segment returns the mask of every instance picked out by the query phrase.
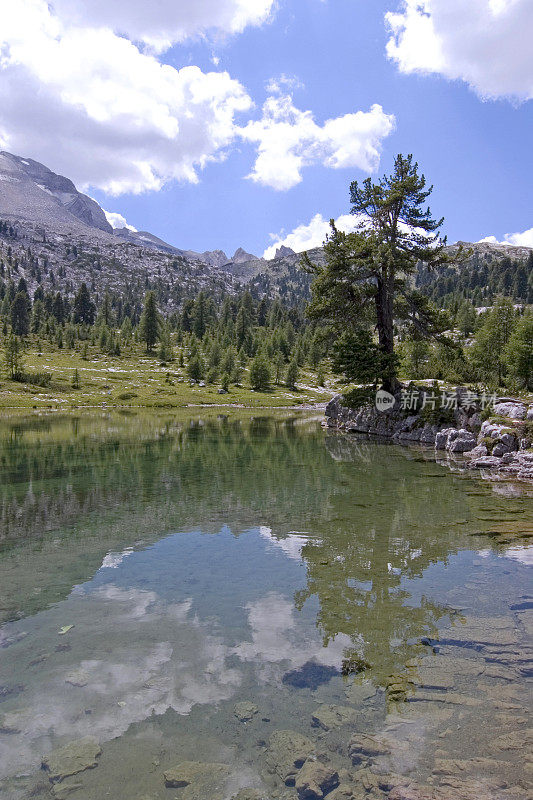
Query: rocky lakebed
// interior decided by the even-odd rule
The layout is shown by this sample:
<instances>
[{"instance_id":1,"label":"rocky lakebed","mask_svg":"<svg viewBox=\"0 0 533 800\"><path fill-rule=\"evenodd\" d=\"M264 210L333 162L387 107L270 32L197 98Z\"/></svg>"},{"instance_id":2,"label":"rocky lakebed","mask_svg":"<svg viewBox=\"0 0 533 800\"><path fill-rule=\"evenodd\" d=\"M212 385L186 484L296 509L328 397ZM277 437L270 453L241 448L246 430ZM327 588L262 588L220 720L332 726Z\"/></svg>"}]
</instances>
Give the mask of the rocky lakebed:
<instances>
[{"instance_id":1,"label":"rocky lakebed","mask_svg":"<svg viewBox=\"0 0 533 800\"><path fill-rule=\"evenodd\" d=\"M443 800L530 800L532 780L531 680L533 676L532 493L527 480L485 480L464 460L479 442L483 420L462 422L453 431L437 430L430 450L399 446L397 441L347 435L343 430L371 423L344 411L338 399L328 406L329 429L314 412L273 416L204 415L194 417L101 415L30 418L0 423L4 460L0 466L0 797L4 800ZM484 427L482 436L515 448L497 457L528 455L521 438ZM399 434L421 431L404 418Z\"/></svg>"}]
</instances>

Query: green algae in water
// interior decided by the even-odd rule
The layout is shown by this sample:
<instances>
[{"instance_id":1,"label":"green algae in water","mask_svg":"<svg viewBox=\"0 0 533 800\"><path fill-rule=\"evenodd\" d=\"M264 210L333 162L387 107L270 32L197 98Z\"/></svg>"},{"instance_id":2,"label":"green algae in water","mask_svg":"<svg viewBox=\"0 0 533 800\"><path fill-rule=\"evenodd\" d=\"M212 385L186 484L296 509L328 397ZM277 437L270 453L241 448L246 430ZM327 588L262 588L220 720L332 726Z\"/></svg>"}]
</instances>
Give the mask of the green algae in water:
<instances>
[{"instance_id":1,"label":"green algae in water","mask_svg":"<svg viewBox=\"0 0 533 800\"><path fill-rule=\"evenodd\" d=\"M209 777L209 765L225 764L219 797L229 798L253 786L270 798L297 798L282 779L285 757L276 744L279 739L327 760L358 797L371 788L376 797L406 783L443 788L450 798L488 797L526 796L524 768L526 685L531 663L530 552L523 536L533 519L530 496L512 497L512 514L506 515L506 501L486 485L445 472L434 482L435 466L396 447L323 432L318 421L302 416L215 415L194 417L113 415L5 420L0 424L0 664L0 795L15 799L36 796L97 800L105 796L195 799L202 790L201 779L180 788L166 788L164 774L189 763L189 773ZM92 736L102 752L89 767L53 781L40 768L42 759L73 750ZM495 514L509 541L496 543L477 527L479 516ZM259 709L243 722L234 715L238 703ZM361 674L340 675L345 664L366 665Z\"/></svg>"}]
</instances>

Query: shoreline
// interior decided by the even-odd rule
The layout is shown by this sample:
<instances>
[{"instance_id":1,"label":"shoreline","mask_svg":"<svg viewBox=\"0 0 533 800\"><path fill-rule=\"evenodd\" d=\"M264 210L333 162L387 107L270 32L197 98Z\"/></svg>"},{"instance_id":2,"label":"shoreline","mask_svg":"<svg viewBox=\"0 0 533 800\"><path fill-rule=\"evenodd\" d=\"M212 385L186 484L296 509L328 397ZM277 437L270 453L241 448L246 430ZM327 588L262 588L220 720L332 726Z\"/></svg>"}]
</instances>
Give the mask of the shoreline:
<instances>
[{"instance_id":1,"label":"shoreline","mask_svg":"<svg viewBox=\"0 0 533 800\"><path fill-rule=\"evenodd\" d=\"M465 472L476 473L487 479L517 481L528 484L533 482L533 434L519 435L522 429L529 431L533 426L533 405L503 398L494 405L495 418L482 421L479 409L475 408L469 417L460 407L454 414L454 423L432 424L424 420L421 414L402 415L398 410L383 412L368 404L354 410L343 404L343 395L336 395L325 408L325 425L328 429L365 436L405 446L420 446L426 452L433 450L436 462ZM459 386L456 390L458 397L462 390Z\"/></svg>"}]
</instances>

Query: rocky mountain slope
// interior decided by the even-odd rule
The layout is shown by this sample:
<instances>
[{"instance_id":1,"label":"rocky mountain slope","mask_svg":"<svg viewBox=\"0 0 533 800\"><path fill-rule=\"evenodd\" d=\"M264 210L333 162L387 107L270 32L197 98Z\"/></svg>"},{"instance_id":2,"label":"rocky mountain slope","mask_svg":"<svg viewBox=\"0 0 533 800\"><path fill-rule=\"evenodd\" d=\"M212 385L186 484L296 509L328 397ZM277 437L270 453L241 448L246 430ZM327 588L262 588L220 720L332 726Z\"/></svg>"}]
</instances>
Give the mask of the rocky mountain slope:
<instances>
[{"instance_id":1,"label":"rocky mountain slope","mask_svg":"<svg viewBox=\"0 0 533 800\"><path fill-rule=\"evenodd\" d=\"M174 247L148 232L135 232L126 228L114 230L107 220L105 212L94 200L78 191L70 179L56 174L38 162L4 152L0 156L0 279L17 281L24 276L31 293L40 285L47 291L73 295L82 282L86 282L97 301L107 289L126 299L142 298L147 288L155 288L162 310L168 312L179 307L184 297L197 294L202 288L216 295L238 292L242 284L230 273L219 266L229 260L223 252L199 254Z\"/></svg>"},{"instance_id":2,"label":"rocky mountain slope","mask_svg":"<svg viewBox=\"0 0 533 800\"><path fill-rule=\"evenodd\" d=\"M1 151L0 156L0 217L26 224L37 225L64 233L75 232L86 227L112 235L113 230L100 206L89 197L79 192L69 179L56 174L38 162Z\"/></svg>"}]
</instances>

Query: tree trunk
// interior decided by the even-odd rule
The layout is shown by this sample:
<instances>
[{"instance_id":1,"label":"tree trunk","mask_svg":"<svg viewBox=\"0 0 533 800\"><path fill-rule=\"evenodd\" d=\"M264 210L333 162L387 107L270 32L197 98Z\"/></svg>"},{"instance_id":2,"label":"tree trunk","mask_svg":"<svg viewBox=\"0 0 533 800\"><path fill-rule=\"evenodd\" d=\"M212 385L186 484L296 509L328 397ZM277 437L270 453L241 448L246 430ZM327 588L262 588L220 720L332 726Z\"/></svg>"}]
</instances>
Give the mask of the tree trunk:
<instances>
[{"instance_id":1,"label":"tree trunk","mask_svg":"<svg viewBox=\"0 0 533 800\"><path fill-rule=\"evenodd\" d=\"M383 373L383 388L393 394L397 389L399 384L396 375L396 367L394 359L394 334L392 278L386 275L385 279L378 279L378 290L376 294L377 329L380 349L384 357L385 367Z\"/></svg>"}]
</instances>

